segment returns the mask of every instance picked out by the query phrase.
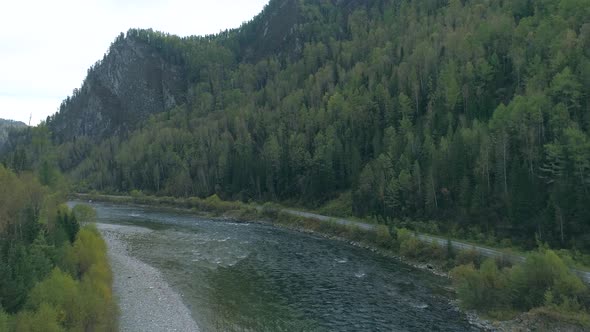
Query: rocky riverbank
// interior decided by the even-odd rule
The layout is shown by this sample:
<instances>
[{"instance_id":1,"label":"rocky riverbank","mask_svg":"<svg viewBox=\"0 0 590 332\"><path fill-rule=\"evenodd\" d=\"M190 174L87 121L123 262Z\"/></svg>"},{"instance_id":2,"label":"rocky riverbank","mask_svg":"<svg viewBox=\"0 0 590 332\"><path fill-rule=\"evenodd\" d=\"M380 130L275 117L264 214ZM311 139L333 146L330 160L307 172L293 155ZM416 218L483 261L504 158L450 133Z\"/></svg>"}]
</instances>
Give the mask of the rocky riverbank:
<instances>
[{"instance_id":1,"label":"rocky riverbank","mask_svg":"<svg viewBox=\"0 0 590 332\"><path fill-rule=\"evenodd\" d=\"M534 330L543 331L559 330L566 331L583 331L583 328L546 315L528 313L522 314L512 320L504 321L490 320L484 319L475 312L469 311L465 313L471 325L483 331L530 331ZM242 222L246 221L252 223L271 224L275 226L292 229L300 232L313 234L322 237L341 240L355 246L367 249L403 262L414 267L434 274L443 277L449 277L448 273L436 264L413 261L399 256L398 254L388 250L384 250L376 246L359 241L352 241L346 238L337 236L307 228L293 223L284 223L278 222L272 218L258 216L258 218L242 218L234 216L234 214L222 214L222 216L216 215L220 219L227 219L238 222ZM189 211L197 213L193 210L175 207L174 210L179 210L184 212ZM450 300L451 304L458 310L460 310L456 300ZM536 326L536 328L531 329L531 326ZM548 329L547 330L547 326L552 326Z\"/></svg>"},{"instance_id":2,"label":"rocky riverbank","mask_svg":"<svg viewBox=\"0 0 590 332\"><path fill-rule=\"evenodd\" d=\"M138 332L161 331L200 331L192 317L189 310L182 301L182 297L167 284L158 270L130 256L122 237L139 232L149 232L149 230L139 227L135 227L104 224L96 224L108 245L109 258L114 276L114 285L113 290L118 301L121 313L120 318L120 331Z\"/></svg>"}]
</instances>

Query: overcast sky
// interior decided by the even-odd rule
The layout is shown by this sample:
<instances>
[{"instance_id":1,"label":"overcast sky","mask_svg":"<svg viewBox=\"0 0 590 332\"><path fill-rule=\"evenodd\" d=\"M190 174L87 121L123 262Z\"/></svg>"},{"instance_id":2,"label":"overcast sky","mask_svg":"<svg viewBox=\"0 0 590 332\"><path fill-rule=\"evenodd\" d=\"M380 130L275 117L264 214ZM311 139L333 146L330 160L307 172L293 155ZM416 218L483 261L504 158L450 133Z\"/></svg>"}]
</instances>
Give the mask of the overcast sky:
<instances>
[{"instance_id":1,"label":"overcast sky","mask_svg":"<svg viewBox=\"0 0 590 332\"><path fill-rule=\"evenodd\" d=\"M268 0L87 0L19 0L15 1L4 1L0 6L0 118L18 120L27 123L32 112L31 124L35 125L57 111L60 103L75 88L79 88L88 68L103 56L111 43L120 32L125 32L130 28L150 28L183 36L210 34L229 28L239 27L242 22L249 20L261 11Z\"/></svg>"}]
</instances>

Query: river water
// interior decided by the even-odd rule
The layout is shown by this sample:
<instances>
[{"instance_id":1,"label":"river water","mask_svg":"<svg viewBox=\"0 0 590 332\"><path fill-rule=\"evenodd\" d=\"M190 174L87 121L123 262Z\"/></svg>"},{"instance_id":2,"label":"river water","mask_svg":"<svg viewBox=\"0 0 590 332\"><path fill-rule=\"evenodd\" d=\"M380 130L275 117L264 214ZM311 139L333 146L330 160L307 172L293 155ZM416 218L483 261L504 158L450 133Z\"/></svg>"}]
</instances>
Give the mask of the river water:
<instances>
[{"instance_id":1,"label":"river water","mask_svg":"<svg viewBox=\"0 0 590 332\"><path fill-rule=\"evenodd\" d=\"M123 225L112 229L120 229L130 255L159 270L167 283L180 295L202 331L475 331L464 315L449 304L448 293L449 281L364 249L355 247L339 241L312 236L267 225L207 219L181 212L144 207L103 204L92 204L97 211L98 223ZM142 232L124 232L125 225L144 228Z\"/></svg>"}]
</instances>

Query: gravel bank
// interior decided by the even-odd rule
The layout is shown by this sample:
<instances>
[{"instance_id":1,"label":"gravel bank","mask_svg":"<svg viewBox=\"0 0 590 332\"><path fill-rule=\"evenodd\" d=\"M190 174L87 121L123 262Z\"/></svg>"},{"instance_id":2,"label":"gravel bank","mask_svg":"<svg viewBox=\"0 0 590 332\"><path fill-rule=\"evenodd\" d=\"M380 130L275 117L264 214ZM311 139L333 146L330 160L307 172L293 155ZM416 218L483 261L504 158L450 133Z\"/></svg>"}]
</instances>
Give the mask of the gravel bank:
<instances>
[{"instance_id":1,"label":"gravel bank","mask_svg":"<svg viewBox=\"0 0 590 332\"><path fill-rule=\"evenodd\" d=\"M108 245L108 253L114 276L114 292L120 306L120 331L138 332L161 331L199 331L198 326L192 318L189 310L184 304L180 295L170 288L158 270L130 256L123 240L125 236L140 232L150 232L145 228L104 224L96 224Z\"/></svg>"}]
</instances>

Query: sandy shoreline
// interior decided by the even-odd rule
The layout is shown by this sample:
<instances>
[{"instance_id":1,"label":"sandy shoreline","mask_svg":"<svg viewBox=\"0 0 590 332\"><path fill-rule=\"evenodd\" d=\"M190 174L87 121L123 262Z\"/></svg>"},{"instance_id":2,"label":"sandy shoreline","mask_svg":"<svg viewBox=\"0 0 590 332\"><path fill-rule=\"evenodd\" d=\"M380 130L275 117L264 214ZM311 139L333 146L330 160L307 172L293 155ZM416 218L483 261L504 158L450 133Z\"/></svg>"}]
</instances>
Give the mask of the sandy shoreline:
<instances>
[{"instance_id":1,"label":"sandy shoreline","mask_svg":"<svg viewBox=\"0 0 590 332\"><path fill-rule=\"evenodd\" d=\"M149 265L129 256L126 246L122 238L128 234L150 231L144 228L104 224L96 224L107 244L109 257L114 277L114 292L120 308L120 331L139 332L158 331L199 331L198 326L191 316L190 311L184 304L180 295L170 288L158 270Z\"/></svg>"}]
</instances>

